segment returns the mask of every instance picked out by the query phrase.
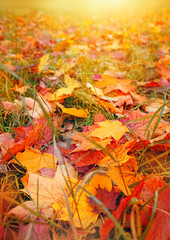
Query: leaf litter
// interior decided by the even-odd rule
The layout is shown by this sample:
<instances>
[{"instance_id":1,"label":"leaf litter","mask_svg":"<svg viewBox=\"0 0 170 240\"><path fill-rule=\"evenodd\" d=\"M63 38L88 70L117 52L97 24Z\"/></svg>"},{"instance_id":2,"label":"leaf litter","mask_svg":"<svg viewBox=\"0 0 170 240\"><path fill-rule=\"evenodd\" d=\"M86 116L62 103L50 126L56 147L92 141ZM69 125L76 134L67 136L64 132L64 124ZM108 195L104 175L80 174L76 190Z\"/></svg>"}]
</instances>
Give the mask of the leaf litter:
<instances>
[{"instance_id":1,"label":"leaf litter","mask_svg":"<svg viewBox=\"0 0 170 240\"><path fill-rule=\"evenodd\" d=\"M106 23L99 24L96 19L91 19L91 25L85 20L79 28L74 22L67 23L66 19L71 16L50 17L35 11L32 15L18 16L2 15L0 22L0 74L1 80L0 143L1 154L0 171L0 239L11 239L11 235L18 239L36 239L36 237L47 239L159 239L169 240L170 236L168 230L170 189L168 184L169 170L168 162L170 145L169 112L170 60L167 41L169 11L164 9L161 15L145 16L135 22L127 20L123 25L118 21L114 23L108 19ZM7 19L14 21L18 39L13 39L6 31ZM14 30L13 25L9 22L8 29L11 34ZM145 20L150 23L144 26ZM142 23L144 29L139 29Z\"/></svg>"}]
</instances>

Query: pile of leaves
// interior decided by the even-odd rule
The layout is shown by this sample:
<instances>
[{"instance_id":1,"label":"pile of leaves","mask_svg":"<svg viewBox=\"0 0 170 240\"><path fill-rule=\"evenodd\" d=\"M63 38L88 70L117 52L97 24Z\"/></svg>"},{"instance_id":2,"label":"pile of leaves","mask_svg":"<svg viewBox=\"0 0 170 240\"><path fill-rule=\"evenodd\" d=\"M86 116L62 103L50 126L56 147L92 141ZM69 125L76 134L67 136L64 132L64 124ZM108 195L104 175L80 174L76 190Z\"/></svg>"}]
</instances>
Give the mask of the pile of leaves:
<instances>
[{"instance_id":1,"label":"pile of leaves","mask_svg":"<svg viewBox=\"0 0 170 240\"><path fill-rule=\"evenodd\" d=\"M169 108L170 70L170 61L168 41L168 24L169 12L164 8L161 13L155 13L139 18L133 18L121 20L110 18L104 21L99 18L83 19L77 19L67 16L52 17L41 12L32 12L23 16L1 13L0 24L0 148L1 152L0 171L0 239L114 239L170 239L168 230L170 189L168 182L168 157L170 146Z\"/></svg>"}]
</instances>

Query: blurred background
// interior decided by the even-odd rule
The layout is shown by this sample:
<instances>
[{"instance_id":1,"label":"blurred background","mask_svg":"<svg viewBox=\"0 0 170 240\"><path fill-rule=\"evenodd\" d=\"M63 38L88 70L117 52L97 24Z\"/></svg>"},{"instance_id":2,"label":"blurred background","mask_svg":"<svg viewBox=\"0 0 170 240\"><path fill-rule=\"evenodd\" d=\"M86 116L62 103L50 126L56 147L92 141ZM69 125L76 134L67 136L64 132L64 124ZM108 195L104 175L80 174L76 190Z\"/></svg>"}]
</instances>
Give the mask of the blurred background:
<instances>
[{"instance_id":1,"label":"blurred background","mask_svg":"<svg viewBox=\"0 0 170 240\"><path fill-rule=\"evenodd\" d=\"M9 10L10 11L23 12L28 11L31 9L35 9L49 11L53 12L56 11L60 11L68 13L79 14L106 14L112 12L113 14L122 13L126 11L139 14L146 12L151 9L155 9L170 8L170 0L0 0L0 10L3 11Z\"/></svg>"}]
</instances>

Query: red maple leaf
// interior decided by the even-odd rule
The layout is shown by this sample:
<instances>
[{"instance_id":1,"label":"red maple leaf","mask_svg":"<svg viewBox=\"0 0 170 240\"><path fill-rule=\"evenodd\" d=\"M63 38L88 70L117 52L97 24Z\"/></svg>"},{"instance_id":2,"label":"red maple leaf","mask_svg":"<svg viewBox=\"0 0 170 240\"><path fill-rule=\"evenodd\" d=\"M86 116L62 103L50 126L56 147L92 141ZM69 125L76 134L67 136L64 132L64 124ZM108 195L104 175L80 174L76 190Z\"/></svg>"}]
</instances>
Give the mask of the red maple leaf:
<instances>
[{"instance_id":1,"label":"red maple leaf","mask_svg":"<svg viewBox=\"0 0 170 240\"><path fill-rule=\"evenodd\" d=\"M15 156L17 153L18 152L22 151L24 150L26 146L31 146L35 144L35 143L41 139L42 135L42 133L43 125L36 125L38 126L34 126L36 127L32 129L34 130L29 131L29 136L23 140L16 142L16 144L11 148L6 149L9 151L2 157L2 159L3 163L7 161L13 157L11 155Z\"/></svg>"},{"instance_id":2,"label":"red maple leaf","mask_svg":"<svg viewBox=\"0 0 170 240\"><path fill-rule=\"evenodd\" d=\"M118 221L125 209L130 200L134 197L137 197L141 191L143 187L144 183L144 179L136 186L134 191L130 196L122 198L118 207L115 211L112 211L112 213L115 219ZM100 232L100 240L105 240L108 236L110 232L115 225L115 223L109 218L103 225L100 229L99 234Z\"/></svg>"},{"instance_id":3,"label":"red maple leaf","mask_svg":"<svg viewBox=\"0 0 170 240\"><path fill-rule=\"evenodd\" d=\"M115 193L115 190L113 186L112 189L109 193L105 187L104 189L100 187L100 185L99 184L97 189L96 187L97 195L95 197L99 199L105 206L106 208L107 206L107 209L111 210L115 210L117 206L116 205L116 201L119 194L120 193ZM94 206L94 210L93 211L99 214L102 212L104 212L103 208L98 204L97 204L95 200L94 200L90 197L88 197L89 201L89 205L90 204Z\"/></svg>"}]
</instances>

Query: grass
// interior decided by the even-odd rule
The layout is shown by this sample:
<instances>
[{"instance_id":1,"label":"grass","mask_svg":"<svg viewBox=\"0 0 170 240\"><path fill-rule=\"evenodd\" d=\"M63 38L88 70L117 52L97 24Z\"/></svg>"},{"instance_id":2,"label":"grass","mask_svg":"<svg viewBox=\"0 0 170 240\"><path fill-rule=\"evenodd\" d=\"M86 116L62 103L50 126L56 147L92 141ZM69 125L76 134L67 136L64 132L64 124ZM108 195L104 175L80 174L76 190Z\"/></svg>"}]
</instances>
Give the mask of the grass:
<instances>
[{"instance_id":1,"label":"grass","mask_svg":"<svg viewBox=\"0 0 170 240\"><path fill-rule=\"evenodd\" d=\"M89 109L89 115L87 119L67 116L58 108L54 113L63 117L65 122L70 121L74 130L82 131L82 127L93 125L94 121L94 115L100 112L109 120L121 119L122 117L112 112L106 107L100 105L92 95L90 90L85 86L88 82L93 83L92 76L96 73L102 73L116 69L121 72L125 72L125 78L132 79L137 86L141 83L151 78L153 80L157 79L157 75L155 74L154 63L158 60L156 52L161 48L162 42L168 31L168 21L165 14L163 19L165 22L163 32L156 32L157 28L150 27L150 23L151 19L146 17L146 22L140 27L142 22L131 19L122 26L120 22L116 22L116 27L113 34L111 30L114 26L114 22L110 21L100 24L95 21L90 23L83 19L78 30L80 36L84 34L91 37L90 52L84 53L85 57L83 62L67 72L81 83L81 88L74 90L73 94L64 101L63 105L68 108L75 107L79 109ZM49 116L42 103L37 97L38 88L40 84L40 80L44 80L47 87L51 88L53 93L56 89L63 87L63 76L59 76L55 81L49 81L51 74L38 74L30 68L37 63L38 59L42 54L49 53L50 55L49 70L55 71L59 69L64 61L69 58L79 56L80 52L71 54L72 46L68 44L67 50L55 56L53 49L49 47L45 50L41 41L36 45L33 38L40 37L38 31L44 31L46 36L52 32L53 36L51 40L57 40L60 44L60 38L67 39L67 34L64 32L69 29L67 21L59 18L55 19L44 16L45 22L42 15L37 15L34 12L33 16L26 15L24 20L18 18L14 15L2 15L2 19L7 30L4 31L4 36L7 46L6 54L1 51L0 57L2 60L0 67L0 101L6 101L13 102L17 99L22 101L24 108L20 108L17 113L8 111L1 106L0 111L0 123L1 133L9 132L14 136L14 128L21 126L28 126L28 123L34 125L33 121L25 104L25 97L31 97L38 102L50 127L53 138L54 149L60 165L60 155L57 146L57 141L61 140L61 135L60 131L56 130L53 122L54 118L53 113ZM66 239L71 232L74 239L87 239L88 234L85 230L79 233L79 229L75 227L74 219L67 192L63 189L71 224L68 226L66 222L56 221L54 216L50 219L40 212L38 200L39 196L37 195L37 202L34 210L23 204L23 208L29 212L31 217L29 221L24 221L12 216L5 217L6 213L15 206L18 206L26 200L30 200L31 196L22 192L23 186L20 179L25 175L25 170L21 165L11 164L6 164L7 169L0 173L1 185L0 197L1 203L0 216L0 224L5 227L5 233L6 239L13 234L13 239L17 239L16 233L19 228L19 223L25 225L30 221L31 223L30 228L25 237L29 239L31 230L37 222L48 226L51 236L54 238ZM79 216L78 206L79 202L76 197L77 192L83 194L89 195L93 201L101 207L106 214L100 214L99 220L101 221L97 227L97 232L107 215L115 223L115 229L110 238L121 239L145 239L155 216L158 202L158 192L155 192L153 209L149 221L148 225L142 232L139 217L142 206L139 210L136 197L131 199L128 206L123 212L119 221L117 221L107 207L95 196L86 190L87 181L83 186L79 185L78 190L74 192L73 184L65 165L67 174L64 178L68 189L75 205L76 210ZM144 148L136 151L135 154L139 167L139 172L146 174L154 174L165 178L169 177L168 156L168 150L164 152L149 151L149 145ZM170 103L165 101L169 96L169 91L165 97L163 92L158 93L154 91L147 96L156 99L159 95L164 101L163 105L151 116L145 131L146 136L153 138L158 127L159 121L163 118L169 119L163 113L164 107ZM113 56L114 50L109 51L103 48L101 42L110 33L112 40L118 40L122 37L125 41L124 45L126 56L123 62L115 60ZM23 96L19 93L10 90L21 82L25 85L31 85L31 87ZM139 44L140 38L145 31L148 32L149 41L145 44ZM144 103L130 107L125 106L125 110L129 110L126 116L137 109L142 107ZM115 159L110 152L94 141L93 144L100 148L115 162ZM23 50L25 44L31 41L37 46L32 52L30 48ZM96 224L92 224L88 229L91 235L91 239L97 239L97 233L92 234ZM94 166L94 175L101 171L105 171L108 166L102 167ZM132 211L128 226L124 226L126 213ZM159 115L152 132L147 132L157 114ZM15 57L23 51L26 51L23 58ZM145 117L126 123L127 124L142 121ZM27 35L22 29L24 25L28 30ZM16 65L16 69L11 70L7 67ZM27 41L24 40L23 35L28 37ZM141 87L137 87L138 93L140 93ZM120 192L119 197L121 200L123 194ZM159 19L157 15L153 15L155 19ZM103 36L99 39L101 31ZM43 224L41 219L47 221ZM79 43L79 37L75 40ZM37 193L39 184L37 182ZM34 24L37 21L39 25ZM166 46L166 40L163 42ZM121 32L120 36L117 32Z\"/></svg>"}]
</instances>

